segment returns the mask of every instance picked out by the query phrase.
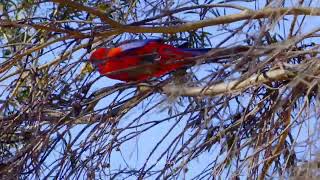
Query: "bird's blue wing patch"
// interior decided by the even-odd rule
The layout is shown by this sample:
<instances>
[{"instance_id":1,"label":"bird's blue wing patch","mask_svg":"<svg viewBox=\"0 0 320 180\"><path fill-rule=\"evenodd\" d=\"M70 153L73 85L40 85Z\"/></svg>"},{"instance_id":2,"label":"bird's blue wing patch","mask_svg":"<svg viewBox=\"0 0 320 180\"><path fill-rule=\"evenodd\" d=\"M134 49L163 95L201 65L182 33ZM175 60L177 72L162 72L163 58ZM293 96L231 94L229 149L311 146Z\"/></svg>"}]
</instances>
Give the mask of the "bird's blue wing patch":
<instances>
[{"instance_id":1,"label":"bird's blue wing patch","mask_svg":"<svg viewBox=\"0 0 320 180\"><path fill-rule=\"evenodd\" d=\"M124 42L120 45L117 47L119 47L123 50L121 51L129 51L135 49L140 48L151 42L160 42L163 40L161 39L146 39L144 40L135 40Z\"/></svg>"}]
</instances>

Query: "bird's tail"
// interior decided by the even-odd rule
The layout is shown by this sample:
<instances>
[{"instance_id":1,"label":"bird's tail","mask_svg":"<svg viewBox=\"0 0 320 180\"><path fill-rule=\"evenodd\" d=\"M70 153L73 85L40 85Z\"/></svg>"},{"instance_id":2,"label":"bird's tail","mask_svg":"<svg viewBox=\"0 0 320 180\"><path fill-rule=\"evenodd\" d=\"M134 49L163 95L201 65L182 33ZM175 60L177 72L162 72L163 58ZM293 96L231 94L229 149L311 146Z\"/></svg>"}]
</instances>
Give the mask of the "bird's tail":
<instances>
[{"instance_id":1,"label":"bird's tail","mask_svg":"<svg viewBox=\"0 0 320 180\"><path fill-rule=\"evenodd\" d=\"M181 50L185 52L189 52L193 54L194 56L198 56L206 53L210 51L211 50L213 49L211 48L181 48Z\"/></svg>"}]
</instances>

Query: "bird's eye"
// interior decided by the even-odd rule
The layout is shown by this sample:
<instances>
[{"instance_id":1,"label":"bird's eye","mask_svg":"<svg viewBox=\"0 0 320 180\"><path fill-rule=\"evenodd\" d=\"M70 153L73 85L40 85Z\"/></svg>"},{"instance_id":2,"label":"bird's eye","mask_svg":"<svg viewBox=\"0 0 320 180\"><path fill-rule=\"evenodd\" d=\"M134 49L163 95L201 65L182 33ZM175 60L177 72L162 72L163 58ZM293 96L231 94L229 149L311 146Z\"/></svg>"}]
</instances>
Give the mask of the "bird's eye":
<instances>
[{"instance_id":1,"label":"bird's eye","mask_svg":"<svg viewBox=\"0 0 320 180\"><path fill-rule=\"evenodd\" d=\"M91 59L91 63L96 66L98 65L105 64L106 60L96 59Z\"/></svg>"}]
</instances>

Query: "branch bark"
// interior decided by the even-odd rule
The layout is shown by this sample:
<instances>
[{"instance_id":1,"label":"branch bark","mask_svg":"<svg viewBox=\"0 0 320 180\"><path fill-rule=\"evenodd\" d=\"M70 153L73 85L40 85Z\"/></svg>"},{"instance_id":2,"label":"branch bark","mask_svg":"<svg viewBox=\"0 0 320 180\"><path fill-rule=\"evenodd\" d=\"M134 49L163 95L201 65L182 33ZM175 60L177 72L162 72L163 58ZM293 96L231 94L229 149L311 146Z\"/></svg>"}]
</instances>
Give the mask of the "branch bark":
<instances>
[{"instance_id":1,"label":"branch bark","mask_svg":"<svg viewBox=\"0 0 320 180\"><path fill-rule=\"evenodd\" d=\"M88 12L89 13L97 16L104 22L108 24L113 27L121 27L124 26L120 23L115 21L110 18L108 18L108 15L98 9L86 6L85 6L82 4L74 1L66 0L52 0L52 2L58 3L62 5L67 6L71 8L79 10Z\"/></svg>"},{"instance_id":2,"label":"branch bark","mask_svg":"<svg viewBox=\"0 0 320 180\"><path fill-rule=\"evenodd\" d=\"M118 29L114 31L109 31L100 33L100 35L109 35L115 33L115 34L120 33L126 32L133 33L164 33L173 34L175 33L189 31L210 26L233 23L244 20L256 19L267 18L271 18L275 19L282 16L287 15L305 15L320 16L320 8L295 7L293 8L266 8L259 11L247 10L241 12L241 13L223 16L215 18L209 19L177 25L166 27L153 27L131 26L123 26L123 28Z\"/></svg>"},{"instance_id":3,"label":"branch bark","mask_svg":"<svg viewBox=\"0 0 320 180\"><path fill-rule=\"evenodd\" d=\"M217 84L205 87L178 87L170 85L164 86L161 90L166 94L175 94L185 96L215 96L228 93L234 93L250 87L277 80L286 80L293 77L294 75L295 74L291 71L282 69L275 69L277 70L272 70L265 73L257 74L253 75L250 77L244 80L235 80L228 82L219 83Z\"/></svg>"},{"instance_id":4,"label":"branch bark","mask_svg":"<svg viewBox=\"0 0 320 180\"><path fill-rule=\"evenodd\" d=\"M104 22L110 25L115 30L111 31L109 30L106 32L99 33L99 35L108 35L120 34L125 32L134 33L164 33L173 34L175 33L189 31L205 27L236 22L239 21L253 19L270 18L274 19L286 15L305 15L320 16L320 8L299 7L287 8L265 8L258 11L251 10L247 9L242 11L241 13L223 16L215 18L203 20L195 22L186 23L181 25L177 25L166 27L147 27L127 25L122 24L110 18L108 18L106 14L99 10L95 8L88 7L76 2L67 0L52 0L52 2L58 3L62 5L68 6L72 8L84 11L97 16Z\"/></svg>"}]
</instances>

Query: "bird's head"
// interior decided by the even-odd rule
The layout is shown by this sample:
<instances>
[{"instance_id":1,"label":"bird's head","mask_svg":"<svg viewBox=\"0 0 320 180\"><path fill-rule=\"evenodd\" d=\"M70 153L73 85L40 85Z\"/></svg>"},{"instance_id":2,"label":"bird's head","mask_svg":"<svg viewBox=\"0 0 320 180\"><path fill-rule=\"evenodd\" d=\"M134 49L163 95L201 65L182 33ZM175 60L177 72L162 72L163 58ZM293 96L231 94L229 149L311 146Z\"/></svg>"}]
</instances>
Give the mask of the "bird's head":
<instances>
[{"instance_id":1,"label":"bird's head","mask_svg":"<svg viewBox=\"0 0 320 180\"><path fill-rule=\"evenodd\" d=\"M89 60L93 65L97 67L98 66L105 63L108 57L109 51L111 49L105 48L99 48L93 52L90 57Z\"/></svg>"}]
</instances>

